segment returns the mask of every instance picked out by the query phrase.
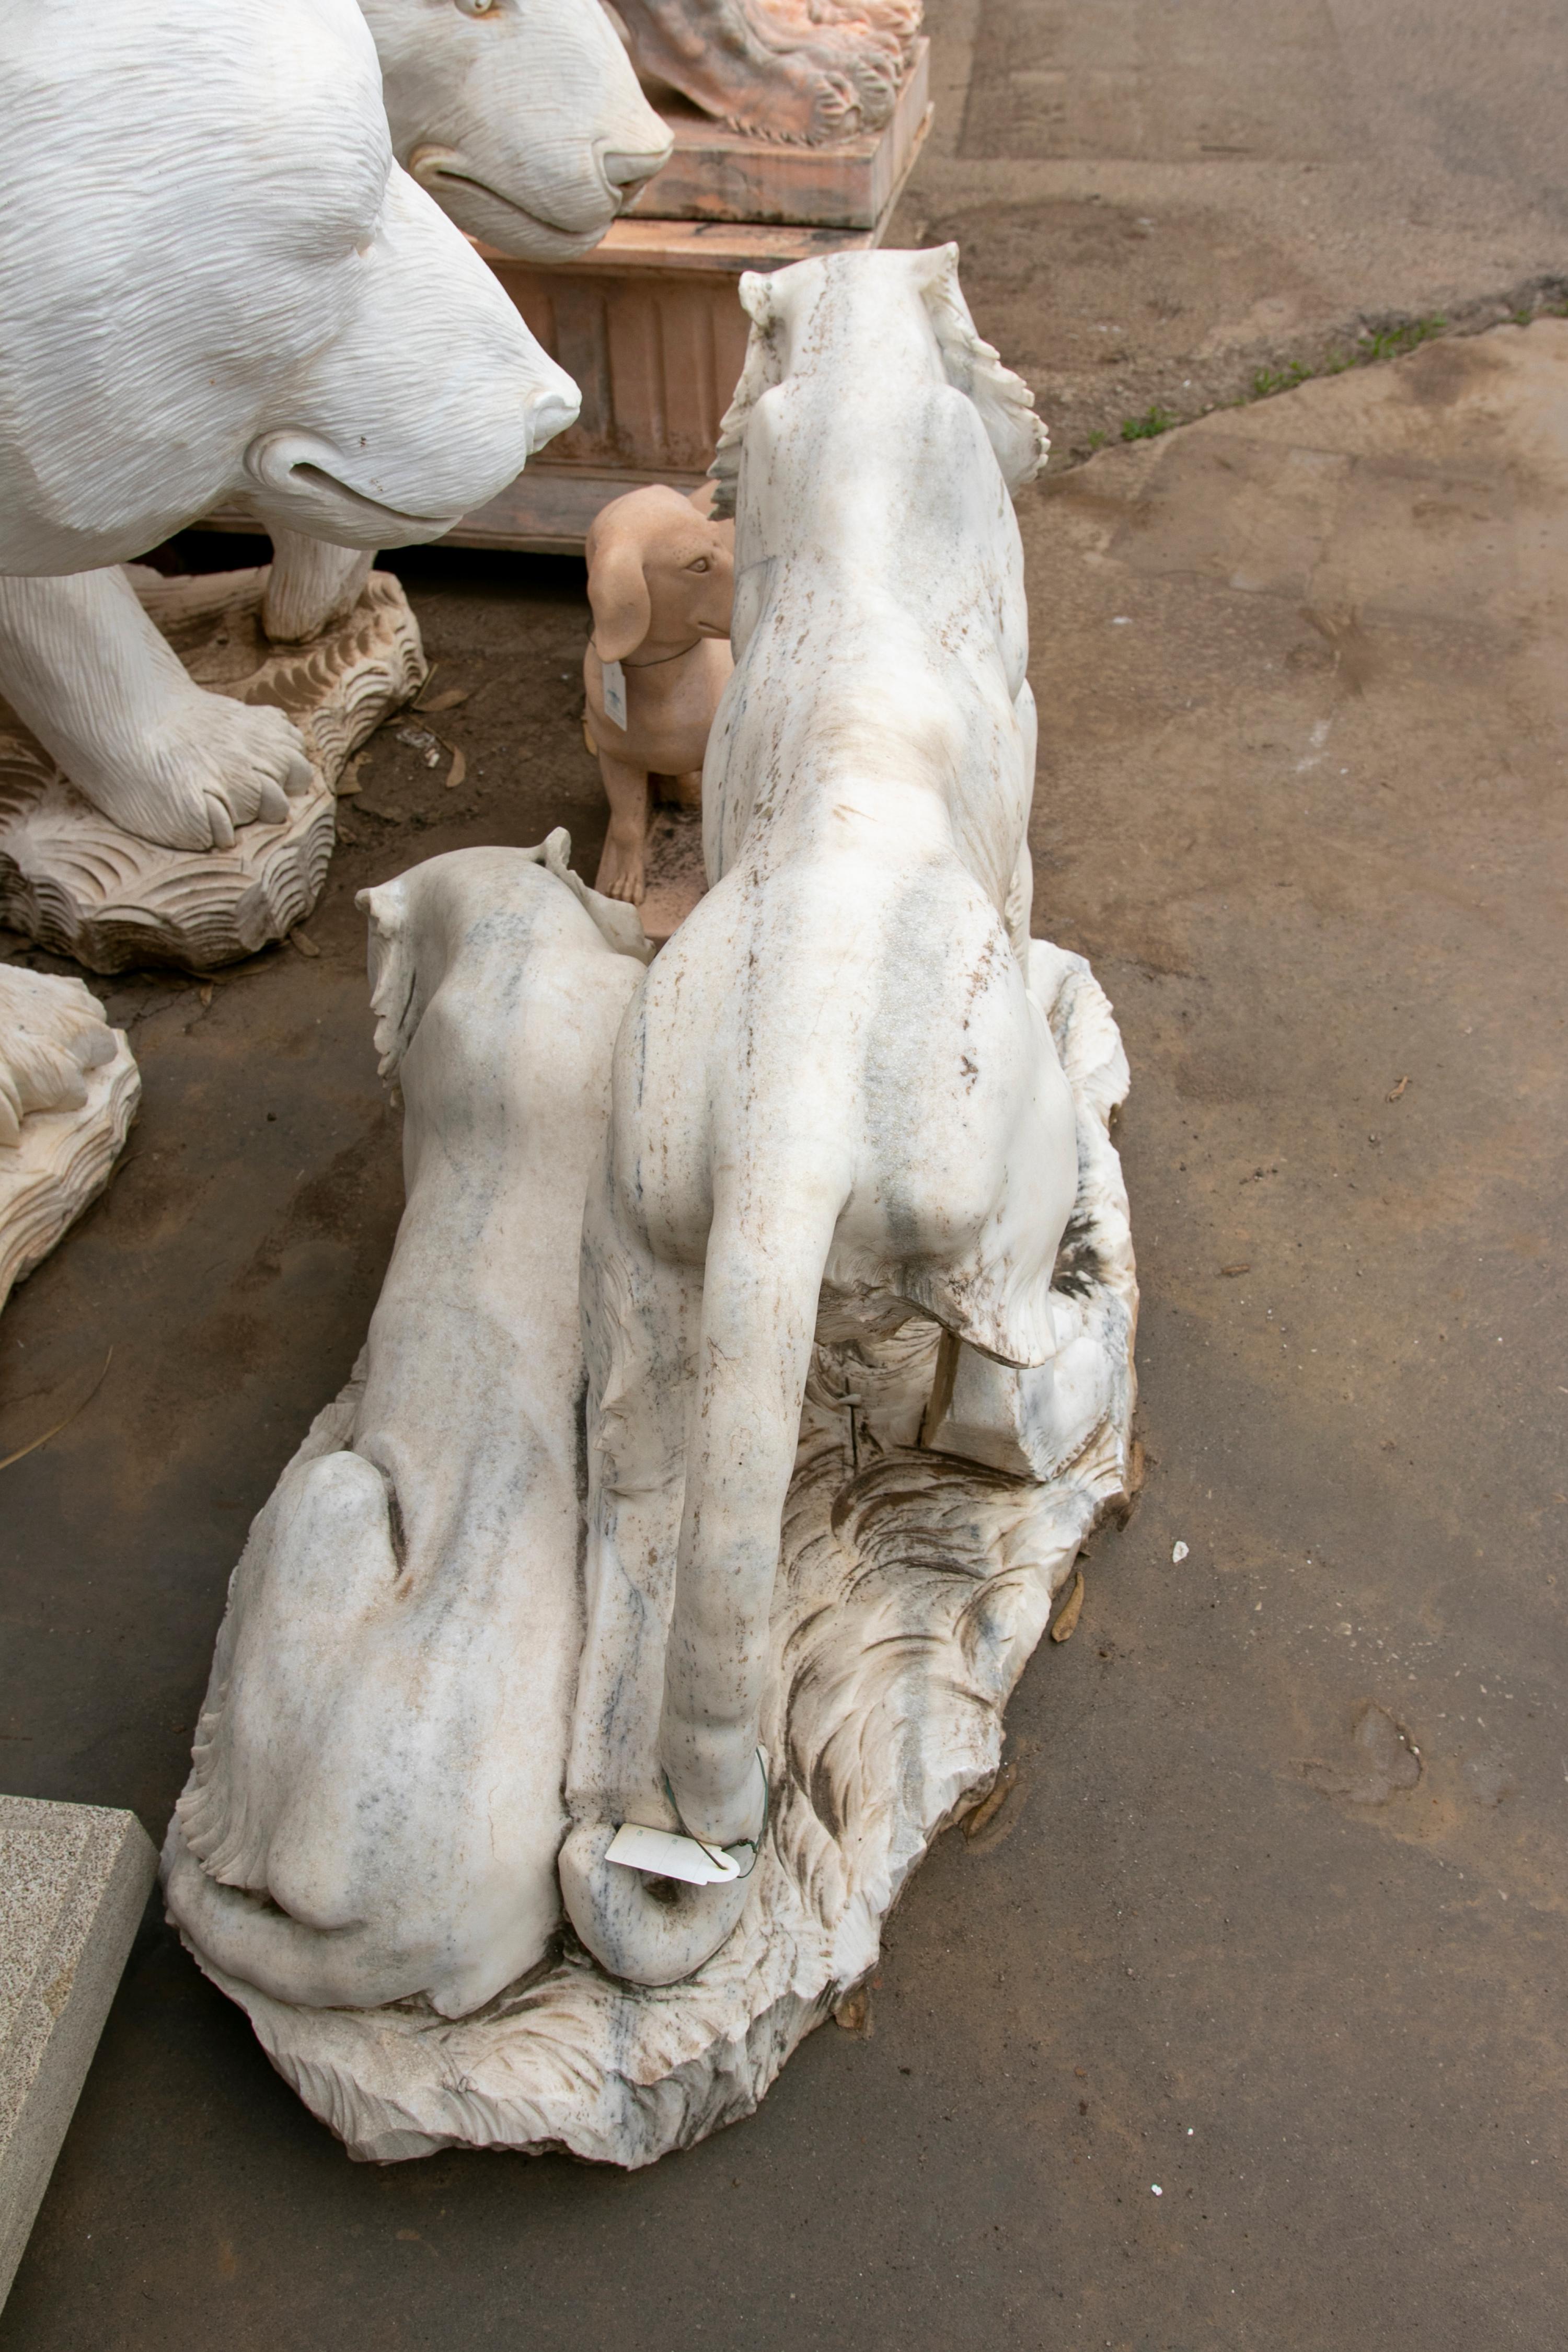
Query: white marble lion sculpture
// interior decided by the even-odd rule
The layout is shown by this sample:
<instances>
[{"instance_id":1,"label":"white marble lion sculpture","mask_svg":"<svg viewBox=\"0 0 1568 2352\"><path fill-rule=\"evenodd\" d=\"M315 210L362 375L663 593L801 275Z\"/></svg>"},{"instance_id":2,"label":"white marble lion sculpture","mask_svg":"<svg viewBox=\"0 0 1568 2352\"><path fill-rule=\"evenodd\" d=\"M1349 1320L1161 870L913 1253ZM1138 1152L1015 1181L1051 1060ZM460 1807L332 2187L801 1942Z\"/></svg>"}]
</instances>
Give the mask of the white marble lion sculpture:
<instances>
[{"instance_id":1,"label":"white marble lion sculpture","mask_svg":"<svg viewBox=\"0 0 1568 2352\"><path fill-rule=\"evenodd\" d=\"M463 230L507 256L557 264L591 248L670 155L673 134L644 97L631 63L598 0L359 0L376 43L394 151L398 161ZM278 534L262 609L266 633L277 641L308 640L353 608L374 559L291 534Z\"/></svg>"},{"instance_id":2,"label":"white marble lion sculpture","mask_svg":"<svg viewBox=\"0 0 1568 2352\"><path fill-rule=\"evenodd\" d=\"M354 0L121 0L108 13L83 0L0 0L0 58L7 101L0 164L0 688L83 792L117 824L181 849L229 845L237 824L282 817L285 793L309 780L301 739L279 713L201 694L144 615L119 564L229 497L247 497L269 527L363 549L435 537L517 475L528 453L575 417L576 388L542 352L466 238L393 159L374 41Z\"/></svg>"},{"instance_id":3,"label":"white marble lion sculpture","mask_svg":"<svg viewBox=\"0 0 1568 2352\"><path fill-rule=\"evenodd\" d=\"M933 1318L990 1367L1045 1368L1056 1353L1050 1280L1078 1181L1074 1108L1043 1012L1026 984L1031 890L1026 835L1036 751L1021 548L1010 496L1042 463L1047 440L1026 388L975 334L949 247L814 260L741 282L752 335L714 470L736 504L734 674L719 709L704 771L704 848L711 888L655 962L616 1045L609 1153L586 1204L583 1281L590 1465L587 1621L566 1784L573 1825L560 1864L565 1906L582 1939L614 1974L668 1983L696 1969L729 1934L747 1899L748 1861L766 1819L770 1767L758 1746L775 1565L820 1300ZM617 1824L683 1830L730 1856L741 1874L710 1886L663 1883L605 1858Z\"/></svg>"},{"instance_id":4,"label":"white marble lion sculpture","mask_svg":"<svg viewBox=\"0 0 1568 2352\"><path fill-rule=\"evenodd\" d=\"M164 1852L168 1907L205 1965L289 2003L360 2008L422 1996L444 2016L467 2015L538 1963L560 1916L555 1856L565 1825L561 1780L581 1629L579 1563L582 1360L577 1311L577 1251L583 1197L605 1130L612 1041L647 952L635 912L589 892L566 868L564 833L537 850L471 849L442 856L367 893L378 1046L404 1092L407 1205L354 1383L321 1414L257 1521L234 1578L186 1786Z\"/></svg>"}]
</instances>

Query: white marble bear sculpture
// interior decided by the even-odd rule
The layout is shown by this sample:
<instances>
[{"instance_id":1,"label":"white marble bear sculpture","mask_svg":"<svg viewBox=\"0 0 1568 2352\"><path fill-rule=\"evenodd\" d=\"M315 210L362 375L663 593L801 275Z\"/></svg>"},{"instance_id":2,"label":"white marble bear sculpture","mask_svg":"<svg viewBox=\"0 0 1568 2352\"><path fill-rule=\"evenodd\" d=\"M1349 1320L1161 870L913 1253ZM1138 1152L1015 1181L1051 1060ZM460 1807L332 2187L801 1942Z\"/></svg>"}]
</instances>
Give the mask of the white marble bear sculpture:
<instances>
[{"instance_id":1,"label":"white marble bear sculpture","mask_svg":"<svg viewBox=\"0 0 1568 2352\"><path fill-rule=\"evenodd\" d=\"M300 739L280 714L201 694L145 617L118 565L228 497L247 496L268 526L363 549L433 538L516 476L528 454L576 415L576 387L545 355L464 236L393 160L374 46L352 0L121 0L107 12L85 0L0 0L0 63L7 100L0 164L0 688L86 795L125 829L183 849L229 845L237 824L284 814L284 794L308 776Z\"/></svg>"},{"instance_id":2,"label":"white marble bear sculpture","mask_svg":"<svg viewBox=\"0 0 1568 2352\"><path fill-rule=\"evenodd\" d=\"M444 2015L466 2015L536 1963L560 1916L555 1856L565 1824L561 1784L581 1627L579 1565L582 1361L577 1313L578 1234L589 1169L603 1150L613 1037L647 954L635 914L589 892L564 867L568 841L558 832L541 850L471 849L440 856L362 896L370 914L377 1044L404 1091L407 1203L354 1387L321 1416L257 1521L234 1579L188 1783L164 1849L169 1910L206 1964L290 2003L362 2008L423 1994Z\"/></svg>"},{"instance_id":3,"label":"white marble bear sculpture","mask_svg":"<svg viewBox=\"0 0 1568 2352\"><path fill-rule=\"evenodd\" d=\"M644 97L630 61L598 0L360 0L376 43L395 154L460 227L505 255L556 263L589 249L670 155L673 134ZM284 642L311 638L353 607L374 561L289 533L277 536L262 614L268 635Z\"/></svg>"},{"instance_id":4,"label":"white marble bear sculpture","mask_svg":"<svg viewBox=\"0 0 1568 2352\"><path fill-rule=\"evenodd\" d=\"M643 95L628 57L598 0L361 0L381 60L385 101L396 158L464 230L503 253L544 262L564 261L589 249L672 152L673 134Z\"/></svg>"},{"instance_id":5,"label":"white marble bear sculpture","mask_svg":"<svg viewBox=\"0 0 1568 2352\"><path fill-rule=\"evenodd\" d=\"M650 1984L674 1981L715 1951L742 1912L749 1881L679 1888L605 1859L617 1823L684 1828L744 1866L766 1819L768 1767L757 1746L771 1602L819 1298L887 1303L935 1319L996 1365L1042 1367L1054 1356L1051 1272L1078 1184L1074 1108L1044 1014L1026 986L1031 878L1026 841L1036 751L1020 540L1009 494L1042 463L1047 440L1026 388L974 333L949 247L812 260L741 283L752 338L713 471L738 488L733 672L710 737L702 786L709 891L658 958L616 1044L609 1154L585 1213L582 1308L589 1377L588 1616L566 1788L574 1823L560 1865L566 1907L583 1939L613 1973Z\"/></svg>"}]
</instances>

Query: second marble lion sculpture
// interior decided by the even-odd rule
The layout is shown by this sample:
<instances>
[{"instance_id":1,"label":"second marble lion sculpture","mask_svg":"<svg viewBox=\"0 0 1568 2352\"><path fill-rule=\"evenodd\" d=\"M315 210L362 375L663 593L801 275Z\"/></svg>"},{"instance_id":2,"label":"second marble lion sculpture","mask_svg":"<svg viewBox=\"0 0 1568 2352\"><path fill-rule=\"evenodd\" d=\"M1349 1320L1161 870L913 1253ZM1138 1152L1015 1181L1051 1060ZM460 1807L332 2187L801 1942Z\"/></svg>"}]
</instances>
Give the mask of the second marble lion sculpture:
<instances>
[{"instance_id":1,"label":"second marble lion sculpture","mask_svg":"<svg viewBox=\"0 0 1568 2352\"><path fill-rule=\"evenodd\" d=\"M164 1850L170 1911L207 1964L286 2002L359 2008L423 1996L439 2015L467 2014L536 1965L559 1918L554 1858L564 1826L561 1773L580 1635L576 1252L584 1189L605 1130L610 1045L646 956L635 914L588 893L565 867L565 835L540 848L458 850L366 893L381 1066L404 1089L407 1208L353 1387L322 1414L257 1521L236 1572L184 1791Z\"/></svg>"}]
</instances>

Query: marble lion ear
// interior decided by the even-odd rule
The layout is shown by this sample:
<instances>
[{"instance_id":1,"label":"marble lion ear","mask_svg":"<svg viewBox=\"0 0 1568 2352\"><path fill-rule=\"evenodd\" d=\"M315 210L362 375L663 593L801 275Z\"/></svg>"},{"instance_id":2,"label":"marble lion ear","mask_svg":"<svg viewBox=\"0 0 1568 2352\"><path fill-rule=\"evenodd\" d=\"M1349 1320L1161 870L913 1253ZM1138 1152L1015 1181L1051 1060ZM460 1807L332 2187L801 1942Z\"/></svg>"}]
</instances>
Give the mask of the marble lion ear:
<instances>
[{"instance_id":1,"label":"marble lion ear","mask_svg":"<svg viewBox=\"0 0 1568 2352\"><path fill-rule=\"evenodd\" d=\"M910 255L918 284L929 301L933 291L949 294L962 305L963 299L959 288L958 274L960 247L954 240L938 247L919 250Z\"/></svg>"},{"instance_id":2,"label":"marble lion ear","mask_svg":"<svg viewBox=\"0 0 1568 2352\"><path fill-rule=\"evenodd\" d=\"M407 925L407 906L403 877L395 880L357 892L355 905L367 918L367 957L379 1076L392 1075L409 1043L418 1018L414 1007L415 986L403 944Z\"/></svg>"},{"instance_id":3,"label":"marble lion ear","mask_svg":"<svg viewBox=\"0 0 1568 2352\"><path fill-rule=\"evenodd\" d=\"M765 273L747 271L742 274L739 283L739 297L742 309L756 326L765 331L774 323L773 294L771 277Z\"/></svg>"},{"instance_id":4,"label":"marble lion ear","mask_svg":"<svg viewBox=\"0 0 1568 2352\"><path fill-rule=\"evenodd\" d=\"M741 448L747 421L758 400L782 380L777 344L771 332L777 317L773 279L764 273L744 272L739 280L739 299L752 323L745 359L729 410L722 420L717 450L708 473L715 485L709 515L715 522L735 518Z\"/></svg>"},{"instance_id":5,"label":"marble lion ear","mask_svg":"<svg viewBox=\"0 0 1568 2352\"><path fill-rule=\"evenodd\" d=\"M572 845L570 834L565 827L556 826L547 836L542 845L543 861L548 871L558 879L570 884L573 879L570 868Z\"/></svg>"}]
</instances>

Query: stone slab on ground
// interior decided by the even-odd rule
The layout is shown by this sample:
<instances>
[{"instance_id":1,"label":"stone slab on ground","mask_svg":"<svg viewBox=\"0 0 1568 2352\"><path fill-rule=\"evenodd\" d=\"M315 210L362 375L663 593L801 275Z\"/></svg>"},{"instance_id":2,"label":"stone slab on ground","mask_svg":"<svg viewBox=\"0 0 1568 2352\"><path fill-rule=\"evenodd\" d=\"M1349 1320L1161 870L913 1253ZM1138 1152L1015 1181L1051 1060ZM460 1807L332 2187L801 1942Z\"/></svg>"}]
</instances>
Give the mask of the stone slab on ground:
<instances>
[{"instance_id":1,"label":"stone slab on ground","mask_svg":"<svg viewBox=\"0 0 1568 2352\"><path fill-rule=\"evenodd\" d=\"M0 2302L4 2304L92 2056L155 1874L154 1849L130 1812L0 1796Z\"/></svg>"}]
</instances>

